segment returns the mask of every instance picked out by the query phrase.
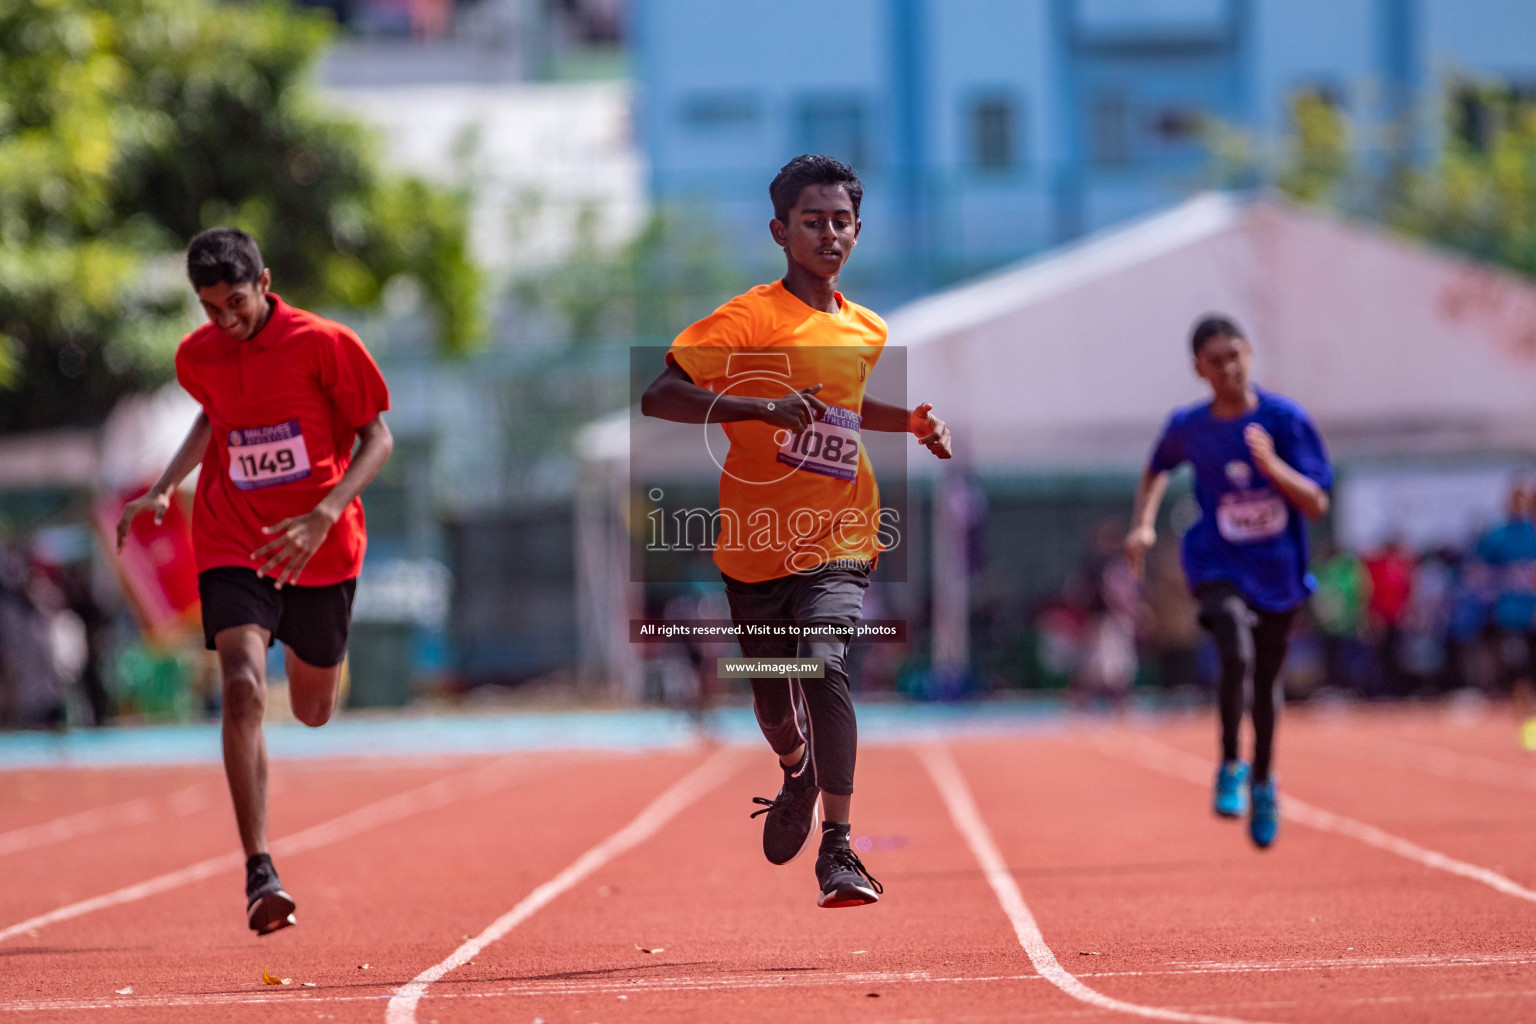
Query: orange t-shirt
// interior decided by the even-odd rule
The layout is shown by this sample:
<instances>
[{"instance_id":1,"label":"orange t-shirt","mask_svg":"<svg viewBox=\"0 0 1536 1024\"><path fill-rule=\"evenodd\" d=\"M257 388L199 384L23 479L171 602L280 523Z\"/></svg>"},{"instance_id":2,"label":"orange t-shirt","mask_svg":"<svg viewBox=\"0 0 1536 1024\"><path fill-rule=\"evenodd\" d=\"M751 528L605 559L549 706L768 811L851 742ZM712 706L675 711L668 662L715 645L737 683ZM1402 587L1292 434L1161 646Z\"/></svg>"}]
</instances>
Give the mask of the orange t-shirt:
<instances>
[{"instance_id":1,"label":"orange t-shirt","mask_svg":"<svg viewBox=\"0 0 1536 1024\"><path fill-rule=\"evenodd\" d=\"M859 433L866 382L885 345L888 329L880 316L838 295L840 310L834 314L814 310L777 282L757 287L728 302L678 335L666 356L700 386L717 393L772 398L822 383L816 397L832 408L801 436L755 419L721 424L730 442L718 493L723 522L714 552L715 563L725 575L752 583L810 570L829 561L846 559L873 562L878 554L879 496L873 470Z\"/></svg>"},{"instance_id":2,"label":"orange t-shirt","mask_svg":"<svg viewBox=\"0 0 1536 1024\"><path fill-rule=\"evenodd\" d=\"M269 292L274 307L263 329L250 341L237 342L210 321L183 338L175 358L178 382L204 409L212 428L194 499L193 539L198 571L227 566L258 568L266 561L251 559L251 553L273 539L261 530L284 519L311 512L348 470L357 430L389 408L388 388L374 360L350 328L290 306ZM306 586L330 585L358 576L367 543L362 501L354 500L342 513L295 583Z\"/></svg>"}]
</instances>

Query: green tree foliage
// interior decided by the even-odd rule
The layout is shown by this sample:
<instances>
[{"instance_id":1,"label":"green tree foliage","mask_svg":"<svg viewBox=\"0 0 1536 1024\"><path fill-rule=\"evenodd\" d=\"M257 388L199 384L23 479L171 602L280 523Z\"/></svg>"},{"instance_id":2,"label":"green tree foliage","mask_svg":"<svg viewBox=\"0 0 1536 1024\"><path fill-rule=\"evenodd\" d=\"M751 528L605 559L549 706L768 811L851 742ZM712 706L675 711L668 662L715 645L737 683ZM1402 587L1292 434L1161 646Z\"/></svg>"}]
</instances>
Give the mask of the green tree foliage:
<instances>
[{"instance_id":1,"label":"green tree foliage","mask_svg":"<svg viewBox=\"0 0 1536 1024\"><path fill-rule=\"evenodd\" d=\"M1313 96L1298 98L1291 111L1294 128L1274 178L1280 190L1298 201L1341 208L1351 214L1383 222L1403 233L1536 277L1536 104L1503 88L1466 85L1457 91L1453 102L1445 102L1439 156L1419 163L1405 158L1362 160L1352 157L1350 124L1341 110ZM1216 164L1230 179L1235 154L1245 152L1230 133L1217 137ZM1405 138L1406 131L1387 131L1388 137Z\"/></svg>"},{"instance_id":2,"label":"green tree foliage","mask_svg":"<svg viewBox=\"0 0 1536 1024\"><path fill-rule=\"evenodd\" d=\"M583 346L603 339L669 341L685 325L705 315L744 287L745 276L725 254L723 239L702 210L686 207L653 212L633 239L612 250L598 243L598 210L583 210L576 223L576 241L569 256L555 267L514 280L513 292L522 306L555 314L570 343Z\"/></svg>"},{"instance_id":3,"label":"green tree foliage","mask_svg":"<svg viewBox=\"0 0 1536 1024\"><path fill-rule=\"evenodd\" d=\"M1438 165L1427 172L1410 172L1389 208L1389 219L1400 230L1536 277L1536 103L1518 98L1501 88L1468 89L1448 111L1446 146Z\"/></svg>"},{"instance_id":4,"label":"green tree foliage","mask_svg":"<svg viewBox=\"0 0 1536 1024\"><path fill-rule=\"evenodd\" d=\"M1349 150L1350 135L1346 121L1326 99L1313 93L1299 95L1290 107L1294 133L1287 160L1277 176L1277 185L1282 191L1303 202L1318 203L1332 199L1338 185L1350 168Z\"/></svg>"},{"instance_id":5,"label":"green tree foliage","mask_svg":"<svg viewBox=\"0 0 1536 1024\"><path fill-rule=\"evenodd\" d=\"M440 348L453 353L471 348L481 335L480 276L468 253L465 197L379 172L373 142L363 128L321 110L307 72L330 36L327 22L279 3L215 4L209 0L0 0L0 431L97 422L119 394L167 379L176 342L189 325L189 295L179 261L187 238L209 225L234 223L258 237L278 291L296 304L329 308L373 306L396 275L414 276L434 317Z\"/></svg>"}]
</instances>

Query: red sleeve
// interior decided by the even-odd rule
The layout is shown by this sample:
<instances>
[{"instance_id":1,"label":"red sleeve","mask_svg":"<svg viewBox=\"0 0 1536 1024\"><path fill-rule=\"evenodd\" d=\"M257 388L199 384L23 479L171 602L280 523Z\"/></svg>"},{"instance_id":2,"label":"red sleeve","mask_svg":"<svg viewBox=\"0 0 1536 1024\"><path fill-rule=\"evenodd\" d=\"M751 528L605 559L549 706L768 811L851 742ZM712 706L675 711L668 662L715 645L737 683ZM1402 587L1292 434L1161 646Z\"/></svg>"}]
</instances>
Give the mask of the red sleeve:
<instances>
[{"instance_id":1,"label":"red sleeve","mask_svg":"<svg viewBox=\"0 0 1536 1024\"><path fill-rule=\"evenodd\" d=\"M177 349L175 357L175 370L178 383L206 412L209 403L205 392L196 378L191 362L186 356L186 340Z\"/></svg>"},{"instance_id":2,"label":"red sleeve","mask_svg":"<svg viewBox=\"0 0 1536 1024\"><path fill-rule=\"evenodd\" d=\"M321 346L321 383L346 422L356 430L369 423L389 408L389 395L387 385L376 363L360 340L352 331L342 328L329 335L329 344Z\"/></svg>"}]
</instances>

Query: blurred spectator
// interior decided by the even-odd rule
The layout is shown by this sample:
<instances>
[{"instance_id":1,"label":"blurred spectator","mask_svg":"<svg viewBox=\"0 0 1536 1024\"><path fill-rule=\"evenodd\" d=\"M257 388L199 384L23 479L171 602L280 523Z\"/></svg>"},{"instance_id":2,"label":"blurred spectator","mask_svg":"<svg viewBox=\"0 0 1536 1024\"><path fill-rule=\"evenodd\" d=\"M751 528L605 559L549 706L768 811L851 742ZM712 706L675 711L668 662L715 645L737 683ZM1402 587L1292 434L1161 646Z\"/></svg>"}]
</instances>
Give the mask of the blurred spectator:
<instances>
[{"instance_id":1,"label":"blurred spectator","mask_svg":"<svg viewBox=\"0 0 1536 1024\"><path fill-rule=\"evenodd\" d=\"M1100 523L1095 533L1094 547L1084 574L1089 584L1088 617L1084 655L1073 685L1074 699L1081 704L1103 699L1116 708L1121 706L1129 695L1137 673L1136 637L1138 621L1143 611L1135 574L1121 553L1120 539L1124 534L1124 525L1112 519Z\"/></svg>"},{"instance_id":2,"label":"blurred spectator","mask_svg":"<svg viewBox=\"0 0 1536 1024\"><path fill-rule=\"evenodd\" d=\"M1322 640L1326 676L1332 685L1352 689L1361 689L1370 670L1363 641L1371 582L1365 567L1355 554L1330 543L1323 551L1323 557L1315 573L1319 585L1310 602L1311 614Z\"/></svg>"},{"instance_id":3,"label":"blurred spectator","mask_svg":"<svg viewBox=\"0 0 1536 1024\"><path fill-rule=\"evenodd\" d=\"M1424 555L1415 566L1408 600L1402 623L1399 656L1399 666L1410 691L1428 695L1448 689L1451 680L1448 647L1454 574L1454 555L1436 550Z\"/></svg>"},{"instance_id":4,"label":"blurred spectator","mask_svg":"<svg viewBox=\"0 0 1536 1024\"><path fill-rule=\"evenodd\" d=\"M68 611L77 617L83 632L84 662L76 676L82 694L91 712L92 724L99 726L106 724L116 713L113 701L103 678L101 666L112 635L112 618L98 601L91 583L89 566L83 562L61 567L59 571L59 583Z\"/></svg>"},{"instance_id":5,"label":"blurred spectator","mask_svg":"<svg viewBox=\"0 0 1536 1024\"><path fill-rule=\"evenodd\" d=\"M1409 607L1415 569L1414 560L1404 551L1400 538L1388 538L1380 549L1366 556L1363 563L1371 587L1367 603L1368 619L1377 655L1378 679L1377 696L1402 697L1406 691L1406 681L1400 653L1402 626Z\"/></svg>"},{"instance_id":6,"label":"blurred spectator","mask_svg":"<svg viewBox=\"0 0 1536 1024\"><path fill-rule=\"evenodd\" d=\"M0 725L25 728L62 727L65 721L65 708L52 622L53 609L38 605L37 598L46 596L34 583L32 566L18 551L0 551Z\"/></svg>"},{"instance_id":7,"label":"blurred spectator","mask_svg":"<svg viewBox=\"0 0 1536 1024\"><path fill-rule=\"evenodd\" d=\"M1063 597L1043 602L1034 612L1034 659L1035 677L1040 687L1050 689L1066 686L1076 677L1084 661L1086 636L1090 619L1082 603L1074 599L1069 590Z\"/></svg>"},{"instance_id":8,"label":"blurred spectator","mask_svg":"<svg viewBox=\"0 0 1536 1024\"><path fill-rule=\"evenodd\" d=\"M1147 639L1155 660L1159 684L1166 694L1191 691L1204 685L1199 662L1199 650L1206 640L1206 635L1198 620L1198 605L1188 590L1180 563L1177 545L1164 543L1154 546L1148 557L1145 596L1147 603Z\"/></svg>"},{"instance_id":9,"label":"blurred spectator","mask_svg":"<svg viewBox=\"0 0 1536 1024\"><path fill-rule=\"evenodd\" d=\"M1506 505L1506 519L1482 538L1477 547L1478 556L1491 569L1495 591L1490 622L1500 673L1500 687L1506 691L1516 685L1529 686L1532 675L1532 660L1536 655L1536 565L1536 526L1531 519L1530 496L1524 488L1517 486L1511 489Z\"/></svg>"},{"instance_id":10,"label":"blurred spectator","mask_svg":"<svg viewBox=\"0 0 1536 1024\"><path fill-rule=\"evenodd\" d=\"M1488 691L1494 688L1499 673L1488 642L1490 612L1495 592L1494 572L1473 553L1446 557L1451 572L1446 639L1448 685L1453 688L1467 687Z\"/></svg>"}]
</instances>

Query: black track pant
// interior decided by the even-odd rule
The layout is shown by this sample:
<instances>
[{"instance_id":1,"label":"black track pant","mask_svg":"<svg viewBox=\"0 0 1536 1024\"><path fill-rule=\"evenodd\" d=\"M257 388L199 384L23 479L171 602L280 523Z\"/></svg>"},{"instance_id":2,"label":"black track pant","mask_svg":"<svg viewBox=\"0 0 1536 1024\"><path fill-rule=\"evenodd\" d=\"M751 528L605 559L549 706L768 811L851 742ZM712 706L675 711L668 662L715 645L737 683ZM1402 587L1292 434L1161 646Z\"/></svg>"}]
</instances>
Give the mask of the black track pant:
<instances>
[{"instance_id":1,"label":"black track pant","mask_svg":"<svg viewBox=\"0 0 1536 1024\"><path fill-rule=\"evenodd\" d=\"M797 640L752 638L744 635L739 639L744 658L820 658L824 664L824 679L755 678L751 680L756 718L773 751L782 756L793 752L802 743L809 744L816 783L825 793L852 795L857 743L856 719L850 695L847 663L848 641L838 638ZM800 625L831 624L854 625L860 616L863 593L868 585L867 569L828 569L751 583L725 577L727 595L735 625L767 621L792 621Z\"/></svg>"},{"instance_id":2,"label":"black track pant","mask_svg":"<svg viewBox=\"0 0 1536 1024\"><path fill-rule=\"evenodd\" d=\"M1289 630L1296 610L1278 613L1254 610L1234 584L1223 581L1200 586L1194 593L1200 605L1200 621L1216 640L1221 662L1219 701L1221 724L1221 756L1224 761L1238 760L1240 728L1251 679L1251 709L1255 738L1252 768L1254 781L1264 782L1270 777L1275 730L1282 698L1278 691L1277 678L1287 650Z\"/></svg>"}]
</instances>

